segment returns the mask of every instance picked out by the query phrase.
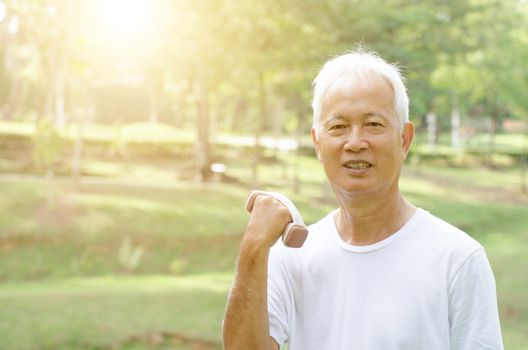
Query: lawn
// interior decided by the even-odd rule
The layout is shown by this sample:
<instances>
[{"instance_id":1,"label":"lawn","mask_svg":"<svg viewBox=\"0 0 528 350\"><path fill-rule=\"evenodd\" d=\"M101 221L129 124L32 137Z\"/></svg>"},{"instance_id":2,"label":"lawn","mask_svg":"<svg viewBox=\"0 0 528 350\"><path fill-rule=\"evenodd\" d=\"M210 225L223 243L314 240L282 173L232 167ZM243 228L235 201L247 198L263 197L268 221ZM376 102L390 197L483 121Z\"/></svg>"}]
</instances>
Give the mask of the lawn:
<instances>
[{"instance_id":1,"label":"lawn","mask_svg":"<svg viewBox=\"0 0 528 350\"><path fill-rule=\"evenodd\" d=\"M140 162L123 164L113 161L88 163L113 172L85 178L75 186L69 178L56 178L51 182L41 177L1 176L0 184L0 349L18 350L117 349L221 349L221 321L241 235L248 216L242 209L250 178L249 161L241 157L227 157L225 161L230 183L211 183L202 185L182 180L169 167L158 167ZM515 169L500 171L483 168L449 168L444 166L421 164L419 168L410 165L404 172L401 183L403 192L410 200L462 228L475 237L485 246L496 275L502 324L506 349L524 350L528 341L528 281L524 270L528 260L528 197L518 192L519 177ZM268 157L258 169L262 188L285 192L296 202L308 223L314 222L335 205L317 161L309 156L298 160L301 193L292 193L295 160L290 156Z\"/></svg>"}]
</instances>

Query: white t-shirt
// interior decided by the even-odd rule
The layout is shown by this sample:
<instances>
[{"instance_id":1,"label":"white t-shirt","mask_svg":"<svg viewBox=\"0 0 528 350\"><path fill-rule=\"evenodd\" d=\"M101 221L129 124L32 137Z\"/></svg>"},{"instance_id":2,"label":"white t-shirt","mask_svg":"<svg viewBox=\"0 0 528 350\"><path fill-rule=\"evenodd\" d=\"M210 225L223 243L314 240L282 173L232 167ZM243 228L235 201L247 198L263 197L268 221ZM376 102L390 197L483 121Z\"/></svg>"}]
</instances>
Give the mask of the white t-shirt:
<instances>
[{"instance_id":1,"label":"white t-shirt","mask_svg":"<svg viewBox=\"0 0 528 350\"><path fill-rule=\"evenodd\" d=\"M494 276L482 246L467 234L425 211L419 208L412 218L399 231L380 242L367 246L352 246L342 240L337 231L332 213L309 227L309 236L303 247L298 249L287 248L280 241L272 248L269 259L268 304L271 336L281 345L288 341L288 350L449 350L503 349L497 306Z\"/></svg>"}]
</instances>

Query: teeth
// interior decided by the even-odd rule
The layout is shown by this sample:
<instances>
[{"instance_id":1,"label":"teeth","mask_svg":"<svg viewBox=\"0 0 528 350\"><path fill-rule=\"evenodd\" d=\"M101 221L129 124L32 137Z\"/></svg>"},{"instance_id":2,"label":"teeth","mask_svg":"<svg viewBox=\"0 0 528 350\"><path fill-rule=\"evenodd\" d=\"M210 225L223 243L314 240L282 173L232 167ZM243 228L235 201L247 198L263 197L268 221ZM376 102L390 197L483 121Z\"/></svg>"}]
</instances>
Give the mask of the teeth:
<instances>
[{"instance_id":1,"label":"teeth","mask_svg":"<svg viewBox=\"0 0 528 350\"><path fill-rule=\"evenodd\" d=\"M345 165L345 167L353 169L365 169L370 167L370 164L365 162L361 162L359 163L349 163Z\"/></svg>"}]
</instances>

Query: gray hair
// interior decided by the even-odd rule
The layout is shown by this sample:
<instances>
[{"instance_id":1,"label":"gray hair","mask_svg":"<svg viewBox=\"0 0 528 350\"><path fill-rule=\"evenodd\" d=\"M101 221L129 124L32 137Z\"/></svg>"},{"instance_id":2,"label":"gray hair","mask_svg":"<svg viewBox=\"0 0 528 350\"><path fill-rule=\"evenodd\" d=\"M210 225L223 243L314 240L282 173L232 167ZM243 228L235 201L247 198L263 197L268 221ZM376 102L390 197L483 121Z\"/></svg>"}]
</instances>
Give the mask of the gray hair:
<instances>
[{"instance_id":1,"label":"gray hair","mask_svg":"<svg viewBox=\"0 0 528 350\"><path fill-rule=\"evenodd\" d=\"M369 74L375 74L387 80L392 87L394 92L394 108L397 115L400 119L401 128L409 119L409 100L404 82L404 78L401 73L399 67L395 64L390 64L373 52L368 52L361 49L335 57L326 62L316 77L313 82L313 98L312 102L313 114L313 128L318 132L324 96L331 85L337 80L343 77L352 75L363 77Z\"/></svg>"}]
</instances>

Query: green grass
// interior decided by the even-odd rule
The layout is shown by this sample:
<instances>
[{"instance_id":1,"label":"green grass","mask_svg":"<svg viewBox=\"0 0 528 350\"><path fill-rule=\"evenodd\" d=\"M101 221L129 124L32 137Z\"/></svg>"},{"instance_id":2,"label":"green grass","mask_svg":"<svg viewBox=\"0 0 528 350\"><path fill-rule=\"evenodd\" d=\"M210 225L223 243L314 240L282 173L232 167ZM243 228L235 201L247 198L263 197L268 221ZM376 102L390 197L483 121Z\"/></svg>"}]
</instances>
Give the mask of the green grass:
<instances>
[{"instance_id":1,"label":"green grass","mask_svg":"<svg viewBox=\"0 0 528 350\"><path fill-rule=\"evenodd\" d=\"M220 334L220 323L226 293L230 284L231 274L208 274L179 277L159 276L150 276L75 278L52 282L29 282L4 284L0 293L0 302L2 306L2 320L0 326L3 349L41 349L88 348L92 347L109 348L127 340L137 334L153 334L160 331L177 334L183 334L187 337L217 343L216 349L221 347L218 341Z\"/></svg>"},{"instance_id":2,"label":"green grass","mask_svg":"<svg viewBox=\"0 0 528 350\"><path fill-rule=\"evenodd\" d=\"M174 349L220 349L220 325L240 240L248 215L242 208L251 178L250 159L231 150L222 160L227 166L226 174L233 182L229 184L210 183L203 185L181 180L173 168L154 162L142 163L89 160L87 166L99 165L99 177L86 178L75 187L68 178L56 178L53 183L37 177L0 177L0 349L18 350L49 349L115 349L119 350ZM496 275L502 324L506 349L522 350L528 342L528 298L525 292L528 286L524 271L528 260L528 197L519 193L517 170L493 171L482 168L452 168L423 164L405 169L401 184L402 189L408 199L467 231L485 246ZM324 182L324 173L315 158L305 157L296 160L290 155L279 154L275 158L270 150L259 168L259 184L264 189L282 191L293 198L309 224L336 206L333 197ZM123 246L128 239L133 248L141 248L143 253L136 268L124 265L120 258ZM303 185L300 194L293 193L294 163L299 161L299 177Z\"/></svg>"}]
</instances>

